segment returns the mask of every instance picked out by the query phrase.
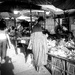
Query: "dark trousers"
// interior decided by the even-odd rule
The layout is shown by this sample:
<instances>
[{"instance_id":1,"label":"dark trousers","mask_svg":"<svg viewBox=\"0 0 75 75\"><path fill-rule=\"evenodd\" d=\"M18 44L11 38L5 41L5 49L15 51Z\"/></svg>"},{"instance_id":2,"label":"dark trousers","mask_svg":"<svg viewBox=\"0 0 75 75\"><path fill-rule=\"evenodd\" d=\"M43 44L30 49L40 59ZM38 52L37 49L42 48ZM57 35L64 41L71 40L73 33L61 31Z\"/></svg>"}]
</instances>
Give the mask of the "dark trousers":
<instances>
[{"instance_id":1,"label":"dark trousers","mask_svg":"<svg viewBox=\"0 0 75 75\"><path fill-rule=\"evenodd\" d=\"M6 56L6 52L7 48L7 41L5 40L1 41L0 39L0 56L3 60Z\"/></svg>"}]
</instances>

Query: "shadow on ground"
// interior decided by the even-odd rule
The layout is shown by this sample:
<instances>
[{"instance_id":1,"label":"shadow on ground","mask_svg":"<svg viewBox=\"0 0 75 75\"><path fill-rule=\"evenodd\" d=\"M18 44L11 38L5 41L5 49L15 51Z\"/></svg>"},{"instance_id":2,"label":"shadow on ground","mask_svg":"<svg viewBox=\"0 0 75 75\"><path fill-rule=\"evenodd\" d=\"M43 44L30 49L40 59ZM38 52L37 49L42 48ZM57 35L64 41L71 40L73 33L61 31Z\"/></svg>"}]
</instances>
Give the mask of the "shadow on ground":
<instances>
[{"instance_id":1,"label":"shadow on ground","mask_svg":"<svg viewBox=\"0 0 75 75\"><path fill-rule=\"evenodd\" d=\"M27 44L23 44L19 43L18 46L20 49L22 54L23 53L25 57L25 63L27 61L29 54L32 54L32 50L27 49L28 45Z\"/></svg>"},{"instance_id":2,"label":"shadow on ground","mask_svg":"<svg viewBox=\"0 0 75 75\"><path fill-rule=\"evenodd\" d=\"M12 58L6 57L6 62L3 64L1 64L1 69L0 67L1 71L1 75L14 75L13 71L14 67L12 63L13 62L8 62L12 60L10 59Z\"/></svg>"}]
</instances>

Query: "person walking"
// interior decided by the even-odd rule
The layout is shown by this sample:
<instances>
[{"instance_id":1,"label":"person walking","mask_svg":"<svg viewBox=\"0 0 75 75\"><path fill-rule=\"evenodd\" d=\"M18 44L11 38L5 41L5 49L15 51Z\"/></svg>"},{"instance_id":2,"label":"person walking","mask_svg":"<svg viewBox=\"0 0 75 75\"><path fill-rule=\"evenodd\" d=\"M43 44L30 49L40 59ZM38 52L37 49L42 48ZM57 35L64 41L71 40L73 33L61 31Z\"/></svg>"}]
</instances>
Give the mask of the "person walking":
<instances>
[{"instance_id":1,"label":"person walking","mask_svg":"<svg viewBox=\"0 0 75 75\"><path fill-rule=\"evenodd\" d=\"M6 29L6 25L4 21L2 19L0 22L0 54L1 62L0 60L1 63L5 63L6 54L7 48L7 46L10 46L10 39L8 34L7 33Z\"/></svg>"},{"instance_id":2,"label":"person walking","mask_svg":"<svg viewBox=\"0 0 75 75\"><path fill-rule=\"evenodd\" d=\"M45 34L43 34L43 30L44 24L45 19L43 17L39 17L36 25L33 27L31 35L30 40L28 47L28 49L32 49L33 57L33 63L35 67L36 70L39 71L41 70L42 66L47 64L47 54L48 50L47 45L47 38Z\"/></svg>"}]
</instances>

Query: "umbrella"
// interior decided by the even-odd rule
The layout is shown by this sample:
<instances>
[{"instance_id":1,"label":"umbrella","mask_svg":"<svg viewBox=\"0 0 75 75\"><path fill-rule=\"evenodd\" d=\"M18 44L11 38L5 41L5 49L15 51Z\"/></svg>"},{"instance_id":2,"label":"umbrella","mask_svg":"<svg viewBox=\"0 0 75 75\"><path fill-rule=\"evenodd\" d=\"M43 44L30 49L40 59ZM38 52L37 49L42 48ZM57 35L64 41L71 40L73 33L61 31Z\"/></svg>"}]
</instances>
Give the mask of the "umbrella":
<instances>
[{"instance_id":1,"label":"umbrella","mask_svg":"<svg viewBox=\"0 0 75 75\"><path fill-rule=\"evenodd\" d=\"M0 12L0 16L3 18L9 18L10 16L8 12L2 12L1 14Z\"/></svg>"},{"instance_id":2,"label":"umbrella","mask_svg":"<svg viewBox=\"0 0 75 75\"><path fill-rule=\"evenodd\" d=\"M0 12L11 12L16 9L20 10L25 9L41 9L41 6L36 5L30 2L18 1L3 1L5 2L1 2L0 5Z\"/></svg>"},{"instance_id":3,"label":"umbrella","mask_svg":"<svg viewBox=\"0 0 75 75\"><path fill-rule=\"evenodd\" d=\"M3 19L8 18L12 18L12 17L16 18L22 15L20 13L16 14L8 12L1 12L0 15Z\"/></svg>"}]
</instances>

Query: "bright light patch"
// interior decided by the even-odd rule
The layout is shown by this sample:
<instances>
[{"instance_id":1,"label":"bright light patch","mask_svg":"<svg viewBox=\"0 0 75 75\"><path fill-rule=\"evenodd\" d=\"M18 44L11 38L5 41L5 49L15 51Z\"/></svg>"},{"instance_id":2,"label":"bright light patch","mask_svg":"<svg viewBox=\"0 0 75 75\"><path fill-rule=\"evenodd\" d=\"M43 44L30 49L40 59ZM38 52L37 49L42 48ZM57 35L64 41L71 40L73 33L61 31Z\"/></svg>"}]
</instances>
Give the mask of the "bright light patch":
<instances>
[{"instance_id":1,"label":"bright light patch","mask_svg":"<svg viewBox=\"0 0 75 75\"><path fill-rule=\"evenodd\" d=\"M0 40L2 40L6 39L6 35L2 33L0 33Z\"/></svg>"},{"instance_id":2,"label":"bright light patch","mask_svg":"<svg viewBox=\"0 0 75 75\"><path fill-rule=\"evenodd\" d=\"M26 41L25 40L21 40L21 43L26 43Z\"/></svg>"},{"instance_id":3,"label":"bright light patch","mask_svg":"<svg viewBox=\"0 0 75 75\"><path fill-rule=\"evenodd\" d=\"M10 18L8 17L4 18L8 20Z\"/></svg>"},{"instance_id":4,"label":"bright light patch","mask_svg":"<svg viewBox=\"0 0 75 75\"><path fill-rule=\"evenodd\" d=\"M20 12L17 10L12 11L15 13L13 14L18 14Z\"/></svg>"},{"instance_id":5,"label":"bright light patch","mask_svg":"<svg viewBox=\"0 0 75 75\"><path fill-rule=\"evenodd\" d=\"M46 15L49 15L50 13L50 11L46 12Z\"/></svg>"}]
</instances>

